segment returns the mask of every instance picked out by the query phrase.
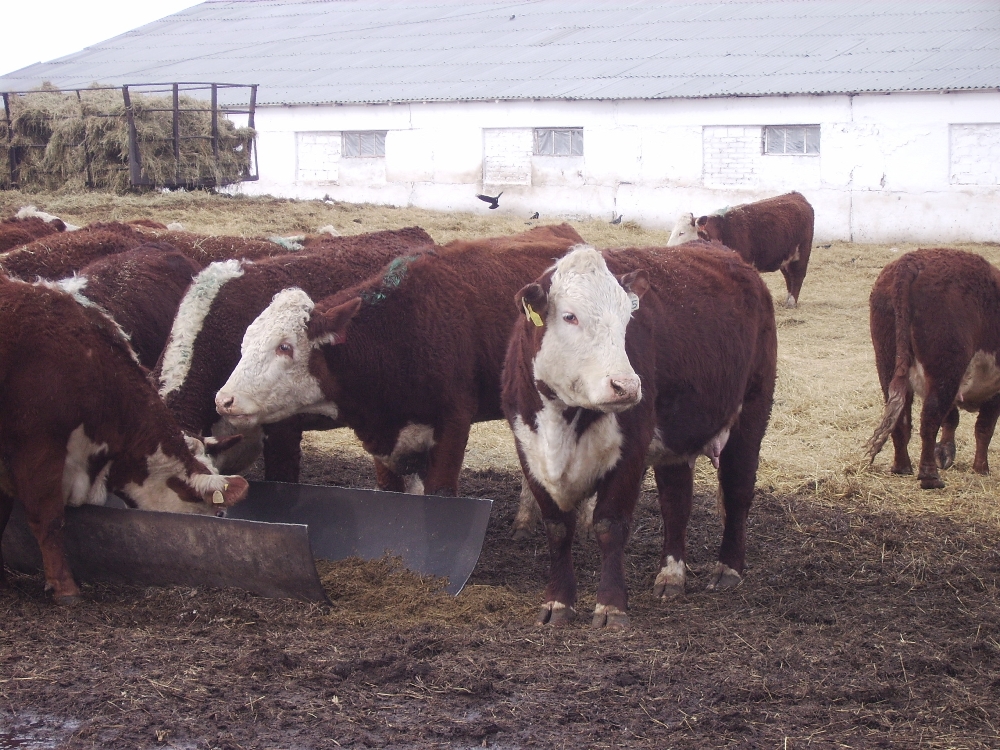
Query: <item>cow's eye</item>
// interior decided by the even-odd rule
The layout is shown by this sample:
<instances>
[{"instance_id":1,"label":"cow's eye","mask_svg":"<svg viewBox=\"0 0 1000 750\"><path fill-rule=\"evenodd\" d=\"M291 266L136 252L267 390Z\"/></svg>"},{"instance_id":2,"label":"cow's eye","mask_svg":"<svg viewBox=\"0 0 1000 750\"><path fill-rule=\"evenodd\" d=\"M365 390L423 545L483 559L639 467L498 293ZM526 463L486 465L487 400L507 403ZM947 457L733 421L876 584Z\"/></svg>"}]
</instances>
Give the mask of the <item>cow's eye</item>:
<instances>
[{"instance_id":1,"label":"cow's eye","mask_svg":"<svg viewBox=\"0 0 1000 750\"><path fill-rule=\"evenodd\" d=\"M562 319L566 322L572 325L577 325L579 321L575 315L575 314L568 312L563 314Z\"/></svg>"},{"instance_id":2,"label":"cow's eye","mask_svg":"<svg viewBox=\"0 0 1000 750\"><path fill-rule=\"evenodd\" d=\"M289 357L293 356L294 349L292 345L286 342L283 342L277 346L276 350L279 355L283 355Z\"/></svg>"}]
</instances>

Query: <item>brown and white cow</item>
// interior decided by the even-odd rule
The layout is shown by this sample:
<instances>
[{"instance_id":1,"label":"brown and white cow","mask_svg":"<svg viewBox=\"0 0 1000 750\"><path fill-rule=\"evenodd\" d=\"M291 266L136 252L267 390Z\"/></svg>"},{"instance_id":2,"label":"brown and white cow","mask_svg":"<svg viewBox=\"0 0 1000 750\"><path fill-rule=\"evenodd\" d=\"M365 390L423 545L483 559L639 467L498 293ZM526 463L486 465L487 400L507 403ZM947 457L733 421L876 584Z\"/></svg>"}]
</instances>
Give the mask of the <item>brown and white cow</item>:
<instances>
[{"instance_id":1,"label":"brown and white cow","mask_svg":"<svg viewBox=\"0 0 1000 750\"><path fill-rule=\"evenodd\" d=\"M94 303L108 313L119 325L128 337L141 365L150 370L154 368L167 342L178 307L193 278L201 271L201 266L166 243L149 243L135 249L99 258L86 266L76 275L59 282L60 286L80 299L85 304Z\"/></svg>"},{"instance_id":2,"label":"brown and white cow","mask_svg":"<svg viewBox=\"0 0 1000 750\"><path fill-rule=\"evenodd\" d=\"M507 337L516 315L508 303L519 288L539 274L581 238L570 226L537 228L509 238L455 242L435 250L396 259L374 277L317 303L301 289L283 289L245 332L240 363L215 398L218 411L241 430L303 412L323 410L353 429L367 451L375 458L378 487L395 492L414 488L404 477L420 474L427 494L455 495L471 423L501 418L500 380Z\"/></svg>"},{"instance_id":3,"label":"brown and white cow","mask_svg":"<svg viewBox=\"0 0 1000 750\"><path fill-rule=\"evenodd\" d=\"M786 301L786 307L796 307L810 256L814 230L814 211L808 201L798 191L751 203L726 208L717 213L699 217L696 222L698 238L717 241L737 252L744 260L763 272L780 270L785 280L788 295ZM690 237L685 217L681 217L668 242L679 244L682 236Z\"/></svg>"},{"instance_id":4,"label":"brown and white cow","mask_svg":"<svg viewBox=\"0 0 1000 750\"><path fill-rule=\"evenodd\" d=\"M249 484L240 476L220 476L201 455L202 445L196 444L198 458L144 374L116 325L94 308L82 306L69 295L50 284L30 284L0 277L0 461L10 483L0 493L0 534L7 523L15 496L24 506L28 523L41 548L46 585L59 603L73 603L81 594L68 566L63 549L62 528L65 505L104 504L109 490L120 494L131 506L153 510L217 514L245 497Z\"/></svg>"},{"instance_id":5,"label":"brown and white cow","mask_svg":"<svg viewBox=\"0 0 1000 750\"><path fill-rule=\"evenodd\" d=\"M574 249L535 282L518 292L515 308L522 313L510 339L503 379L503 407L514 434L523 471L542 512L549 543L552 570L537 624L563 625L574 616L577 591L571 550L578 505L597 492L592 525L603 557L593 626L627 627L628 623L624 552L645 469L654 468L664 526L664 540L653 594L667 598L684 592L686 572L686 529L692 506L694 462L705 453L716 463L725 525L717 563L707 588L725 589L739 584L744 573L746 524L755 486L760 445L769 420L776 374L776 332L771 298L760 276L737 256L715 243L697 242L682 249L654 248L599 251L586 247Z\"/></svg>"},{"instance_id":6,"label":"brown and white cow","mask_svg":"<svg viewBox=\"0 0 1000 750\"><path fill-rule=\"evenodd\" d=\"M988 451L1000 410L1000 271L977 254L951 249L919 249L890 262L878 276L870 295L870 325L879 379L886 401L882 419L867 447L872 462L890 435L894 446L893 474L911 474L913 470L907 448L912 430L911 408L915 393L923 399L920 420L921 447L918 476L922 489L943 488L938 469L950 468L955 458L955 436L960 410L979 411L975 427L976 450L972 469L979 474L989 474ZM942 441L935 445L940 429Z\"/></svg>"},{"instance_id":7,"label":"brown and white cow","mask_svg":"<svg viewBox=\"0 0 1000 750\"><path fill-rule=\"evenodd\" d=\"M49 235L65 231L65 225L60 219L55 222L47 222L36 215L22 218L14 217L0 221L0 252L5 252L9 250Z\"/></svg>"},{"instance_id":8,"label":"brown and white cow","mask_svg":"<svg viewBox=\"0 0 1000 750\"><path fill-rule=\"evenodd\" d=\"M182 428L194 435L224 436L238 431L216 412L215 397L240 360L240 344L247 328L270 303L276 292L295 285L320 298L362 281L399 254L433 245L433 239L419 226L404 229L330 238L317 250L285 254L253 262L231 261L212 263L199 273L182 300L163 355L154 372L162 397ZM235 473L245 469L265 450L265 477L273 481L298 482L301 437L303 429L328 429L338 425L328 412L321 410L287 422L266 427L264 436L259 427L244 433L244 440L233 450L219 457L219 467Z\"/></svg>"}]
</instances>

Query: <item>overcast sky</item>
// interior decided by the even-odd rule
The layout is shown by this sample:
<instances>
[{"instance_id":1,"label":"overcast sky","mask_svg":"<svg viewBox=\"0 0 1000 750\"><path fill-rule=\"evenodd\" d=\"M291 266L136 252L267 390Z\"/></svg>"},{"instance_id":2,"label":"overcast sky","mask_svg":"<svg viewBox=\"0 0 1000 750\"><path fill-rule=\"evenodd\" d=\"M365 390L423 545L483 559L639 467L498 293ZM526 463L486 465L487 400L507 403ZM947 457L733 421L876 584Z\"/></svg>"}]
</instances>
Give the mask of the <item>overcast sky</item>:
<instances>
[{"instance_id":1,"label":"overcast sky","mask_svg":"<svg viewBox=\"0 0 1000 750\"><path fill-rule=\"evenodd\" d=\"M200 0L100 0L3 0L2 26L5 31L0 39L0 76L34 63L59 58L186 8L199 4Z\"/></svg>"}]
</instances>

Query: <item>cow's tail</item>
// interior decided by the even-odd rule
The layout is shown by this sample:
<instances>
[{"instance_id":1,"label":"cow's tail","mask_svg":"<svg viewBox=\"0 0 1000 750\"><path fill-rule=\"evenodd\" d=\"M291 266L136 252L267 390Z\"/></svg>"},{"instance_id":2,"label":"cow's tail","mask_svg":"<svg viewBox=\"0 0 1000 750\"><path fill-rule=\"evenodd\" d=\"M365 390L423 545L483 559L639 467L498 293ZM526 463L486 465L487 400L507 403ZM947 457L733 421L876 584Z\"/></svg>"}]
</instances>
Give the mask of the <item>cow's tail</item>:
<instances>
[{"instance_id":1,"label":"cow's tail","mask_svg":"<svg viewBox=\"0 0 1000 750\"><path fill-rule=\"evenodd\" d=\"M889 385L881 420L867 444L866 449L870 465L882 448L896 426L906 404L910 388L909 375L914 359L912 347L910 289L920 269L902 259L898 267L891 289L891 297L895 320L895 364L892 378Z\"/></svg>"}]
</instances>

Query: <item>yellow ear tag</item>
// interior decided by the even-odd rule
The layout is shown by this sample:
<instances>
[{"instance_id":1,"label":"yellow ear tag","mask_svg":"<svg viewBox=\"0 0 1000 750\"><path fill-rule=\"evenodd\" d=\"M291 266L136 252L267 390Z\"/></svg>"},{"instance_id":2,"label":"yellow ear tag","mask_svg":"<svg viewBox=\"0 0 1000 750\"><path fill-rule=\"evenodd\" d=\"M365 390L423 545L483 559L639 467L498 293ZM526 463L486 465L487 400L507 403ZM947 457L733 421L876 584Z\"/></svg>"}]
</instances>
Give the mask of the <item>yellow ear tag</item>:
<instances>
[{"instance_id":1,"label":"yellow ear tag","mask_svg":"<svg viewBox=\"0 0 1000 750\"><path fill-rule=\"evenodd\" d=\"M212 500L213 504L224 504L225 500L223 493L217 490L213 493Z\"/></svg>"},{"instance_id":2,"label":"yellow ear tag","mask_svg":"<svg viewBox=\"0 0 1000 750\"><path fill-rule=\"evenodd\" d=\"M529 304L522 297L522 302L527 320L531 322L537 327L542 327L544 324L542 319L537 312L535 312Z\"/></svg>"}]
</instances>

